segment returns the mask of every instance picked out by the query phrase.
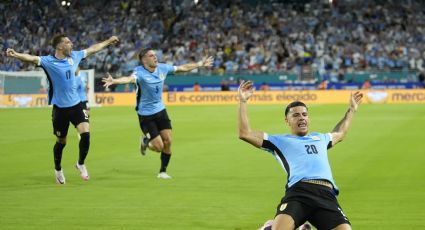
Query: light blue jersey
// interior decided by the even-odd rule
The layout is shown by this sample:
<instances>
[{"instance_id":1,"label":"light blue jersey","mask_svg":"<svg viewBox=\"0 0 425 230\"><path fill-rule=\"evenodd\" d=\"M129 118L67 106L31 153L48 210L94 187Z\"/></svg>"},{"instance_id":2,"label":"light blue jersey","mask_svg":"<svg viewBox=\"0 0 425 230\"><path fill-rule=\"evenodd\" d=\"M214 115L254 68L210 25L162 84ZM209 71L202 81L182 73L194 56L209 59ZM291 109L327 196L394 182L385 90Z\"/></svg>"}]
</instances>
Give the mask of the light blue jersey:
<instances>
[{"instance_id":1,"label":"light blue jersey","mask_svg":"<svg viewBox=\"0 0 425 230\"><path fill-rule=\"evenodd\" d=\"M80 99L82 103L83 102L88 101L86 91L86 85L85 81L81 75L81 74L76 76L77 87L77 91Z\"/></svg>"},{"instance_id":2,"label":"light blue jersey","mask_svg":"<svg viewBox=\"0 0 425 230\"><path fill-rule=\"evenodd\" d=\"M152 115L161 111L166 108L165 107L162 100L162 94L164 82L168 74L173 74L177 67L160 63L157 67L153 73L152 73L147 70L142 66L136 67L132 75L135 78L137 86L137 102L136 109L139 115L145 116Z\"/></svg>"},{"instance_id":3,"label":"light blue jersey","mask_svg":"<svg viewBox=\"0 0 425 230\"><path fill-rule=\"evenodd\" d=\"M327 149L331 147L331 143L332 141L330 132L326 134L318 133L312 133L306 136L284 135L271 135L265 134L262 149L266 150L272 153L280 164L286 170L288 177L287 188L302 180L316 179L327 180L333 184L336 194L338 194L338 189L333 179L331 170L328 159Z\"/></svg>"},{"instance_id":4,"label":"light blue jersey","mask_svg":"<svg viewBox=\"0 0 425 230\"><path fill-rule=\"evenodd\" d=\"M75 72L81 60L86 57L86 53L83 49L83 51L72 51L70 56L63 59L58 59L52 55L46 56L41 56L39 65L42 67L46 74L49 82L48 100L49 104L53 104L61 108L71 107L81 102L77 90L77 85L75 76Z\"/></svg>"}]
</instances>

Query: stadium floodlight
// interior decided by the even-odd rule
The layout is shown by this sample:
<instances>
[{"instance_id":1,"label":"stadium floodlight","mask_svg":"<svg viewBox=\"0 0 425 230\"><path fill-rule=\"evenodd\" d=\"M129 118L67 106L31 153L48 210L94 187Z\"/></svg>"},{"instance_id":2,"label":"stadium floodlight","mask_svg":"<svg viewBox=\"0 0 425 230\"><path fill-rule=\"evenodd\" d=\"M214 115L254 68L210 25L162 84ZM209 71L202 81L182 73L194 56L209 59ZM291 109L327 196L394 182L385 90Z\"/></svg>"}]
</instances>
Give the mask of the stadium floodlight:
<instances>
[{"instance_id":1,"label":"stadium floodlight","mask_svg":"<svg viewBox=\"0 0 425 230\"><path fill-rule=\"evenodd\" d=\"M199 0L194 0L194 3L195 5L198 4Z\"/></svg>"},{"instance_id":2,"label":"stadium floodlight","mask_svg":"<svg viewBox=\"0 0 425 230\"><path fill-rule=\"evenodd\" d=\"M71 1L69 1L63 0L62 2L61 0L61 5L64 7L70 7L71 5Z\"/></svg>"}]
</instances>

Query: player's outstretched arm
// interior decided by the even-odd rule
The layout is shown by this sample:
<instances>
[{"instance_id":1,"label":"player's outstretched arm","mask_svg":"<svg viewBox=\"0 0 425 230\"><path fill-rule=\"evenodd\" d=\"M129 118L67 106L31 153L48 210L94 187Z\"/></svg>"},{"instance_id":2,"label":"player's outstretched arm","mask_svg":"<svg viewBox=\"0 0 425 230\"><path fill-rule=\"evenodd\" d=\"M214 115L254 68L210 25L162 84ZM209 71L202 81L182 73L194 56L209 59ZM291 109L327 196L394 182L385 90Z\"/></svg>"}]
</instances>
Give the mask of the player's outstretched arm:
<instances>
[{"instance_id":1,"label":"player's outstretched arm","mask_svg":"<svg viewBox=\"0 0 425 230\"><path fill-rule=\"evenodd\" d=\"M213 63L214 58L211 56L209 57L205 57L200 61L196 63L190 63L178 66L177 66L175 71L176 73L181 72L187 72L197 68L204 67L211 67Z\"/></svg>"},{"instance_id":2,"label":"player's outstretched arm","mask_svg":"<svg viewBox=\"0 0 425 230\"><path fill-rule=\"evenodd\" d=\"M122 84L135 83L135 79L134 76L123 77L117 78L113 78L108 72L106 78L102 78L102 82L105 84L103 85L106 89L107 88L112 85L117 84Z\"/></svg>"},{"instance_id":3,"label":"player's outstretched arm","mask_svg":"<svg viewBox=\"0 0 425 230\"><path fill-rule=\"evenodd\" d=\"M98 52L108 46L112 44L118 43L119 41L118 37L114 36L111 36L110 38L104 41L93 45L86 49L86 56L89 56L97 52Z\"/></svg>"},{"instance_id":4,"label":"player's outstretched arm","mask_svg":"<svg viewBox=\"0 0 425 230\"><path fill-rule=\"evenodd\" d=\"M238 122L239 134L239 138L244 141L249 143L258 148L262 146L263 142L264 132L253 131L251 130L247 113L247 102L252 95L254 90L253 83L250 81L243 81L240 85L238 91L239 101Z\"/></svg>"},{"instance_id":5,"label":"player's outstretched arm","mask_svg":"<svg viewBox=\"0 0 425 230\"><path fill-rule=\"evenodd\" d=\"M40 57L28 54L20 53L19 53L14 50L10 48L9 47L6 51L6 56L9 57L15 58L25 62L31 63L37 65L38 65L40 61Z\"/></svg>"},{"instance_id":6,"label":"player's outstretched arm","mask_svg":"<svg viewBox=\"0 0 425 230\"><path fill-rule=\"evenodd\" d=\"M363 94L359 92L355 92L354 94L351 94L350 99L349 108L342 120L335 126L331 133L332 137L332 144L333 146L342 141L346 134L351 124L352 119L354 114L357 110L359 105L360 105Z\"/></svg>"}]
</instances>

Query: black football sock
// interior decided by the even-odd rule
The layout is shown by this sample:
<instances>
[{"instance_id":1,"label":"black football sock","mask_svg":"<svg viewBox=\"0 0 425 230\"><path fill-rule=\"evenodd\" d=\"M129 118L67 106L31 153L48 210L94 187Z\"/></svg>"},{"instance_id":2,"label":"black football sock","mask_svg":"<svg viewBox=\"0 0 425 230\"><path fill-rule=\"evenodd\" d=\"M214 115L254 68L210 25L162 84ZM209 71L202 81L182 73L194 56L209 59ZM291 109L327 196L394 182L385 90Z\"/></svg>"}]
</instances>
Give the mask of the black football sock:
<instances>
[{"instance_id":1,"label":"black football sock","mask_svg":"<svg viewBox=\"0 0 425 230\"><path fill-rule=\"evenodd\" d=\"M166 153L162 152L161 153L161 164L160 173L162 172L166 172L167 168L168 165L171 157L171 154Z\"/></svg>"},{"instance_id":2,"label":"black football sock","mask_svg":"<svg viewBox=\"0 0 425 230\"><path fill-rule=\"evenodd\" d=\"M89 132L85 132L85 133L80 134L81 138L79 144L79 158L78 163L79 165L83 165L89 150L90 142L90 134Z\"/></svg>"},{"instance_id":3,"label":"black football sock","mask_svg":"<svg viewBox=\"0 0 425 230\"><path fill-rule=\"evenodd\" d=\"M66 144L62 144L58 142L56 142L54 146L53 153L54 151L54 159L55 169L58 171L62 170L61 169L61 162L63 150Z\"/></svg>"}]
</instances>

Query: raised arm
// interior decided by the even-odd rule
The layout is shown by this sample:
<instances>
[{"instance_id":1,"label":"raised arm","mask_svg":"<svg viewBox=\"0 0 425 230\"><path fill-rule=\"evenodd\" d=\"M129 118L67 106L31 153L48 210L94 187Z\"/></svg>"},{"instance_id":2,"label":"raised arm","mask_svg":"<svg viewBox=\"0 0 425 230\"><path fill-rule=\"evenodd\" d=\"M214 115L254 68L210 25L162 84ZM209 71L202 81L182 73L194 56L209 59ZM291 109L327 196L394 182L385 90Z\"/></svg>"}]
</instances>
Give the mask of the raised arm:
<instances>
[{"instance_id":1,"label":"raised arm","mask_svg":"<svg viewBox=\"0 0 425 230\"><path fill-rule=\"evenodd\" d=\"M262 147L263 141L264 133L259 131L253 131L251 130L247 113L247 103L248 99L252 96L254 90L252 81L243 81L240 85L238 90L239 100L238 122L239 134L239 138L244 141L249 143L254 146L258 148Z\"/></svg>"},{"instance_id":2,"label":"raised arm","mask_svg":"<svg viewBox=\"0 0 425 230\"><path fill-rule=\"evenodd\" d=\"M40 61L40 57L38 56L31 55L29 54L19 53L10 48L9 47L6 51L6 56L15 58L25 62L31 63L37 65L38 65Z\"/></svg>"},{"instance_id":3,"label":"raised arm","mask_svg":"<svg viewBox=\"0 0 425 230\"><path fill-rule=\"evenodd\" d=\"M213 63L213 59L214 60L212 56L208 57L205 57L200 61L196 63L190 63L182 65L176 67L176 73L181 72L187 72L197 68L204 67L211 67Z\"/></svg>"},{"instance_id":4,"label":"raised arm","mask_svg":"<svg viewBox=\"0 0 425 230\"><path fill-rule=\"evenodd\" d=\"M118 37L114 36L111 36L110 38L104 41L93 45L86 49L86 55L87 57L97 52L98 52L108 46L115 43L119 42L119 41Z\"/></svg>"},{"instance_id":5,"label":"raised arm","mask_svg":"<svg viewBox=\"0 0 425 230\"><path fill-rule=\"evenodd\" d=\"M115 80L108 72L106 78L102 78L102 82L104 82L104 87L107 88L112 85L117 84L122 84L135 83L135 79L133 75L126 77L115 78Z\"/></svg>"},{"instance_id":6,"label":"raised arm","mask_svg":"<svg viewBox=\"0 0 425 230\"><path fill-rule=\"evenodd\" d=\"M351 122L355 112L357 111L359 105L360 105L363 94L359 92L355 92L354 94L351 94L350 99L349 108L345 114L341 121L339 121L332 131L331 133L332 137L332 144L333 146L342 141L346 134L351 124Z\"/></svg>"}]
</instances>

